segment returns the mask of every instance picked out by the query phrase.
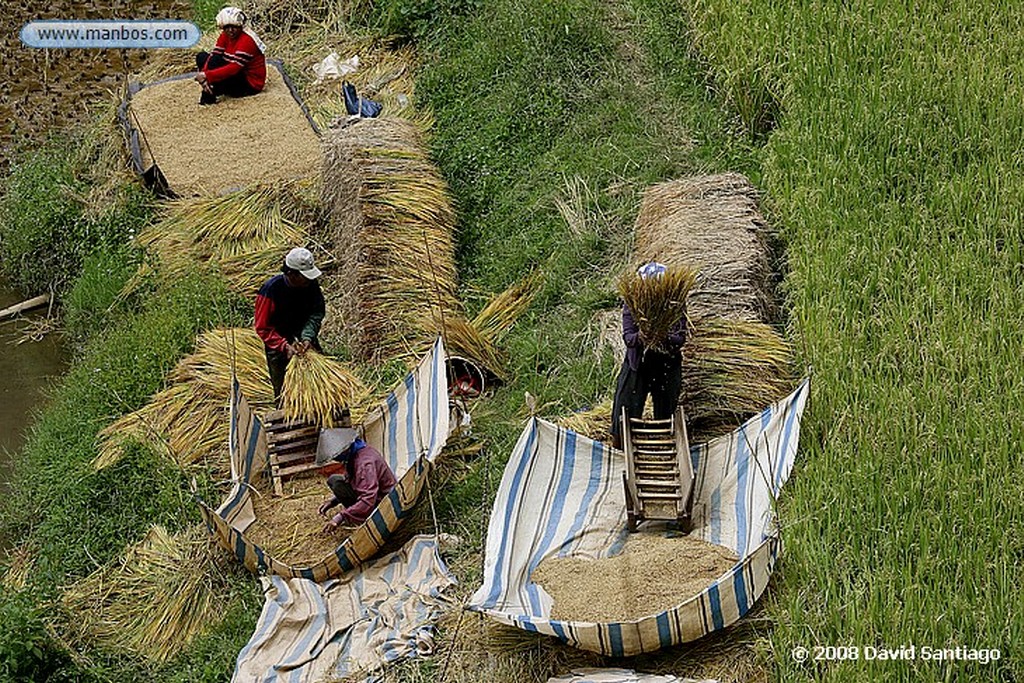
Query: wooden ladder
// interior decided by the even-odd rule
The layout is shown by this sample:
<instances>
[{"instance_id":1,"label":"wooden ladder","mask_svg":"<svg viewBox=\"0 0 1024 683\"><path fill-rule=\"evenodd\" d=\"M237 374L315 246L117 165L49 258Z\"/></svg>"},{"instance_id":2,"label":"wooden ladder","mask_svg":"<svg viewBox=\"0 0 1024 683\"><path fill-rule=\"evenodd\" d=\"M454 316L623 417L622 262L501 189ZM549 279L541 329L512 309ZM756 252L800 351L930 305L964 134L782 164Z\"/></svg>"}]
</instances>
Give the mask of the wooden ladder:
<instances>
[{"instance_id":1,"label":"wooden ladder","mask_svg":"<svg viewBox=\"0 0 1024 683\"><path fill-rule=\"evenodd\" d=\"M266 431L271 475L275 495L283 495L283 484L286 480L317 469L315 461L320 429L317 425L301 421L290 421L285 419L283 410L277 409L264 414L264 422ZM351 426L351 421L346 410L342 415L338 426L346 427Z\"/></svg>"},{"instance_id":2,"label":"wooden ladder","mask_svg":"<svg viewBox=\"0 0 1024 683\"><path fill-rule=\"evenodd\" d=\"M681 406L671 418L662 420L645 420L628 417L624 409L621 416L624 451L626 456L626 469L623 473L629 530L634 532L641 521L656 520L677 522L684 531L689 531L693 500L694 474L689 453L689 444L684 412Z\"/></svg>"}]
</instances>

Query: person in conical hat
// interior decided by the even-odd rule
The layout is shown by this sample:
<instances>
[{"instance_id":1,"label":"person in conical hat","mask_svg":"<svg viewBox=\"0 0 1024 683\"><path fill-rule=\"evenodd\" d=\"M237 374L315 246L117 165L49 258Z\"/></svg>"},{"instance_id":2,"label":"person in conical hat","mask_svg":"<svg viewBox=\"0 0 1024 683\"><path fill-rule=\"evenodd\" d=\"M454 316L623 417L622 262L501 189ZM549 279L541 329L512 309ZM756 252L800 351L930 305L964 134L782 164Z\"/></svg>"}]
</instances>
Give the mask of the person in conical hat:
<instances>
[{"instance_id":1,"label":"person in conical hat","mask_svg":"<svg viewBox=\"0 0 1024 683\"><path fill-rule=\"evenodd\" d=\"M330 533L342 525L360 525L367 519L383 498L393 490L396 484L395 476L379 452L360 438L357 431L351 428L330 428L321 430L315 462L324 476L332 493L319 507L319 514L326 517L330 510L340 505L341 509L324 524L323 533Z\"/></svg>"},{"instance_id":2,"label":"person in conical hat","mask_svg":"<svg viewBox=\"0 0 1024 683\"><path fill-rule=\"evenodd\" d=\"M216 18L221 33L212 52L199 52L196 57L197 72L194 78L202 87L200 104L216 104L218 96L243 97L257 94L264 89L266 79L265 46L256 34L246 27L247 19L245 14L240 8L228 6L221 9Z\"/></svg>"}]
</instances>

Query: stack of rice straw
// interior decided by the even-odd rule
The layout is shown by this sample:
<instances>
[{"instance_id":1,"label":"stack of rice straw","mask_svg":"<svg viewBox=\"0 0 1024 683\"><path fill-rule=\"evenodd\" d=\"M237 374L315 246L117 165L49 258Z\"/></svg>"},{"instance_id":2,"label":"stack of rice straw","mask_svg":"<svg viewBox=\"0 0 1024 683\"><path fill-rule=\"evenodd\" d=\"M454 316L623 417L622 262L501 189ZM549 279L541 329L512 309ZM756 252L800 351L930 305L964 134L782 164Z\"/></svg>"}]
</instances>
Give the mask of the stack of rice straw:
<instances>
[{"instance_id":1,"label":"stack of rice straw","mask_svg":"<svg viewBox=\"0 0 1024 683\"><path fill-rule=\"evenodd\" d=\"M223 572L215 570L213 550L204 529L197 527L172 535L160 526L154 526L142 541L128 548L121 558L99 569L67 590L61 601L67 617L67 627L73 639L97 642L103 646L160 662L166 661L187 647L197 635L219 622L223 615L219 597L226 588L221 578Z\"/></svg>"},{"instance_id":2,"label":"stack of rice straw","mask_svg":"<svg viewBox=\"0 0 1024 683\"><path fill-rule=\"evenodd\" d=\"M423 131L411 121L383 117L359 120L325 134L325 165L321 201L328 210L328 229L339 259L339 284L327 293L328 315L321 334L326 344L345 341L360 360L377 361L414 354L424 341L433 340L442 322L461 312L456 293L454 249L455 216L447 192L447 185L429 158Z\"/></svg>"},{"instance_id":3,"label":"stack of rice straw","mask_svg":"<svg viewBox=\"0 0 1024 683\"><path fill-rule=\"evenodd\" d=\"M169 386L152 397L145 406L120 418L99 433L98 455L92 463L98 470L117 462L123 455L125 442L135 440L147 444L183 467L213 455L226 463L230 391L233 366L243 394L258 415L274 408L274 401L266 363L263 343L252 328L221 328L204 333L198 338L195 352L181 360L168 376ZM286 374L286 388L291 387L286 417L307 420L328 420L319 424L331 424L328 406L355 406L353 418L357 418L368 393L362 382L339 362L313 353L309 353L289 365L290 372Z\"/></svg>"}]
</instances>

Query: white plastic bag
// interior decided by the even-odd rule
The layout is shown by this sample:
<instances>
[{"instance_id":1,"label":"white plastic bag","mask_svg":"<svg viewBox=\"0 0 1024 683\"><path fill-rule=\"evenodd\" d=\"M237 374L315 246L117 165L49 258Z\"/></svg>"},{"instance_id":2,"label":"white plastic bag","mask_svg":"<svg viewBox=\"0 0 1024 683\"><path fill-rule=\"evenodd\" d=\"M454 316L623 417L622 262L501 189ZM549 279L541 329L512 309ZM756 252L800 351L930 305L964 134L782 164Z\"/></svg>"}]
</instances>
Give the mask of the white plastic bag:
<instances>
[{"instance_id":1,"label":"white plastic bag","mask_svg":"<svg viewBox=\"0 0 1024 683\"><path fill-rule=\"evenodd\" d=\"M323 60L312 67L313 71L317 77L315 83L319 84L327 79L333 79L343 77L358 70L360 61L358 55L356 55L346 60L341 61L337 52L333 51Z\"/></svg>"}]
</instances>

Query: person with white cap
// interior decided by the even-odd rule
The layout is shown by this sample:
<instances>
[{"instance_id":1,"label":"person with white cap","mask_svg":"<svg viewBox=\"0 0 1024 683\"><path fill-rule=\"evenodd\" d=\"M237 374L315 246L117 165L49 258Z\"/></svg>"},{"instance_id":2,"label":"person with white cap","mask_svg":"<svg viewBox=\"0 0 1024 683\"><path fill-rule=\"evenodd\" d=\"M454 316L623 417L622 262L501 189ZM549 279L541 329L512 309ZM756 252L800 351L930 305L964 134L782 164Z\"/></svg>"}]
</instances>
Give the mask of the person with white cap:
<instances>
[{"instance_id":1,"label":"person with white cap","mask_svg":"<svg viewBox=\"0 0 1024 683\"><path fill-rule=\"evenodd\" d=\"M243 97L257 94L263 90L266 80L265 45L253 31L245 27L247 19L245 14L240 8L228 6L221 9L216 18L217 25L222 31L211 53L199 52L196 56L196 69L195 79L202 87L200 105L215 104L218 96Z\"/></svg>"},{"instance_id":2,"label":"person with white cap","mask_svg":"<svg viewBox=\"0 0 1024 683\"><path fill-rule=\"evenodd\" d=\"M626 353L618 378L613 405L611 432L613 446L620 449L622 444L621 414L624 407L629 418L641 418L647 397L651 395L654 419L668 419L676 409L682 382L682 350L686 336L685 316L670 328L667 338L656 348L646 348L629 306L622 304L623 336L626 346ZM637 276L644 279L660 277L668 270L665 265L653 261L639 266Z\"/></svg>"},{"instance_id":3,"label":"person with white cap","mask_svg":"<svg viewBox=\"0 0 1024 683\"><path fill-rule=\"evenodd\" d=\"M268 280L258 291L255 306L255 330L264 342L266 357L275 399L279 399L288 363L292 357L303 354L311 348L319 350L318 335L325 313L325 301L317 279L323 273L315 266L312 253L307 249L299 247L293 249L286 255L281 273Z\"/></svg>"},{"instance_id":4,"label":"person with white cap","mask_svg":"<svg viewBox=\"0 0 1024 683\"><path fill-rule=\"evenodd\" d=\"M322 430L319 438L315 463L326 478L332 495L319 506L319 515L326 516L331 509L339 505L343 508L327 521L322 529L322 533L330 533L342 525L359 525L366 521L383 498L390 494L396 484L395 476L379 452L360 438L356 430L349 428L331 428Z\"/></svg>"}]
</instances>

